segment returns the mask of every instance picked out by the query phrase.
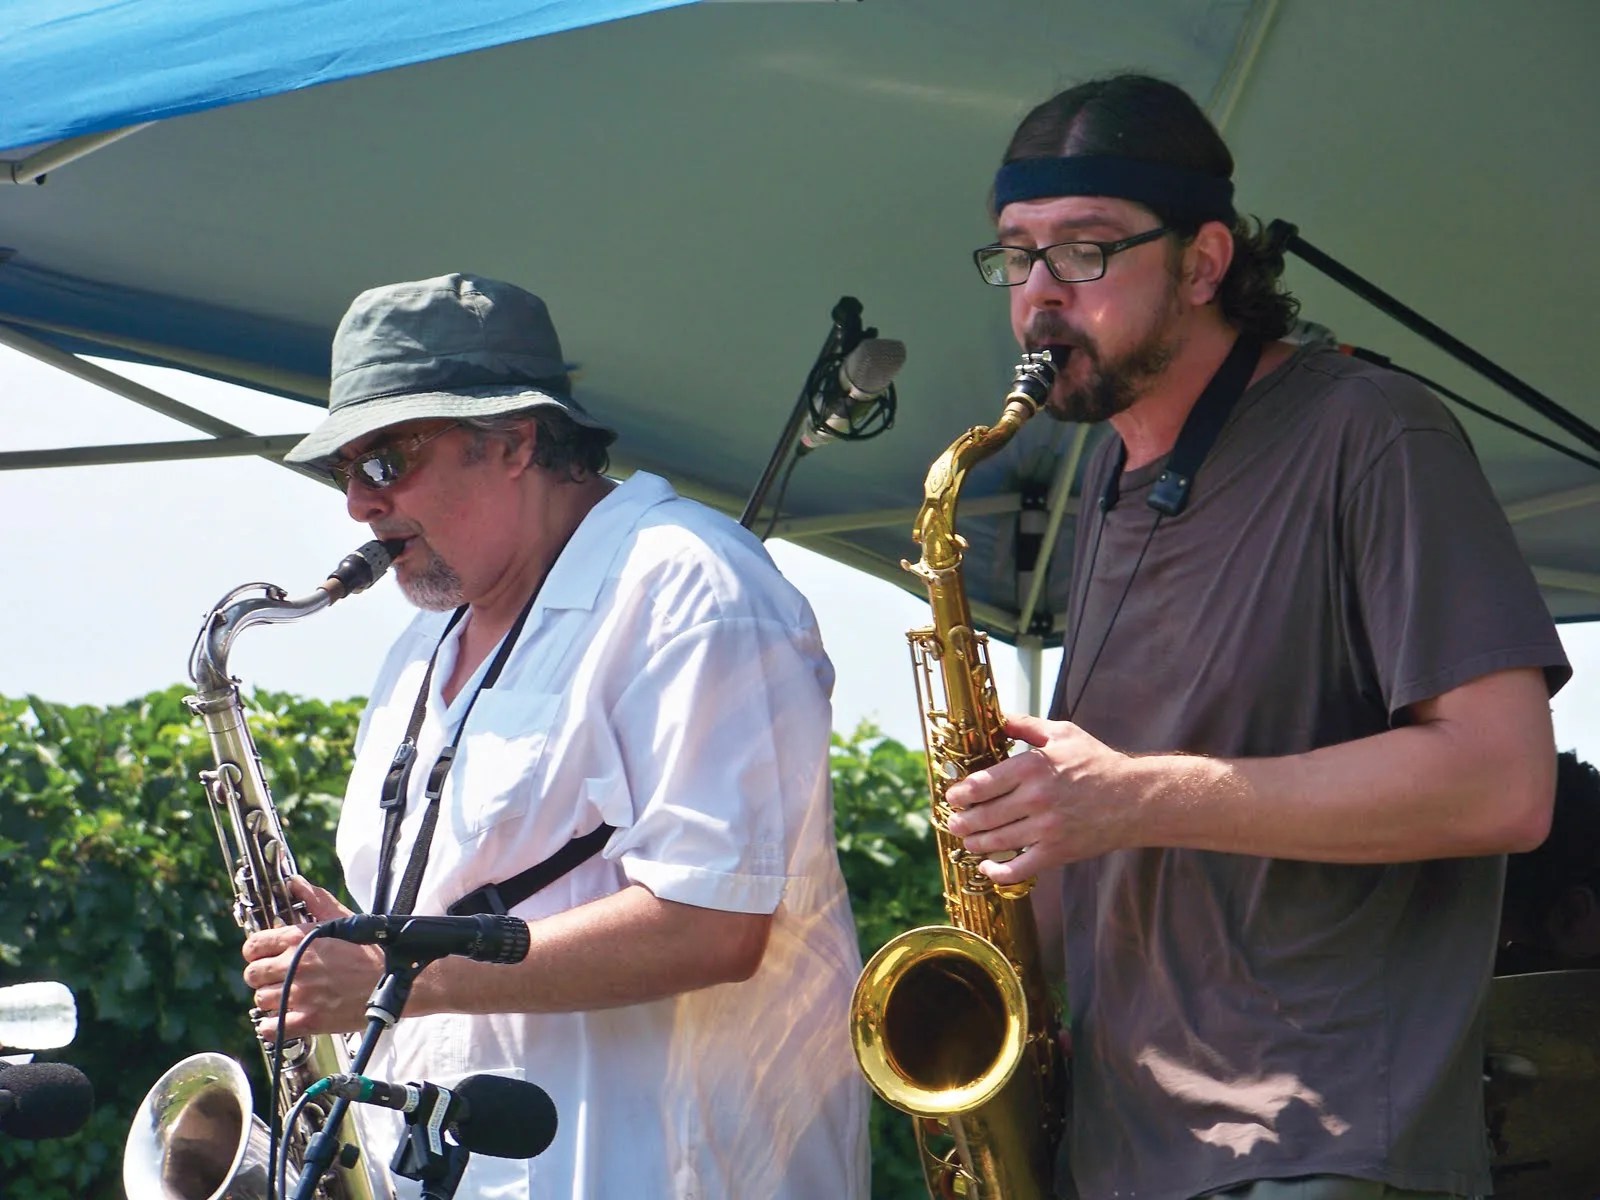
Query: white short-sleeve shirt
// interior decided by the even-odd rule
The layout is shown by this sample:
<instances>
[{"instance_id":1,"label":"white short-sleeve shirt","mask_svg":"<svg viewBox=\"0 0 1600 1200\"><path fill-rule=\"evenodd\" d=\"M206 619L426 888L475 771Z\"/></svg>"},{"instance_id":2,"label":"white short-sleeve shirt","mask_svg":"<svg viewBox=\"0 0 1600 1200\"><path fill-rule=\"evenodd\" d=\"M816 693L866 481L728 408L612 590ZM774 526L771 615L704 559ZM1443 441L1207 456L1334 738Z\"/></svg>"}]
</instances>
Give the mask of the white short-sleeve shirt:
<instances>
[{"instance_id":1,"label":"white short-sleeve shirt","mask_svg":"<svg viewBox=\"0 0 1600 1200\"><path fill-rule=\"evenodd\" d=\"M458 1195L483 1200L854 1197L867 1195L866 1096L849 1046L847 1008L861 962L834 848L828 765L833 673L807 602L778 572L755 537L721 515L676 495L664 480L639 472L589 512L550 572L496 686L478 693L460 737L415 911L436 914L474 888L508 879L604 822L617 828L603 851L512 911L529 923L639 883L661 898L707 908L776 914L765 955L753 978L633 1006L584 1013L408 1016L385 1038L366 1074L393 1082L451 1083L483 1071L529 1080L551 1094L560 1120L553 1144L535 1160L473 1157ZM367 710L337 836L351 894L370 906L381 839L380 784L408 722L430 656L439 649L391 879L401 878L420 822L427 770L455 733L488 665L446 706L439 692L456 656L456 632L440 641L447 614L421 614L389 652ZM396 1113L357 1104L367 1152L387 1165L402 1128ZM401 1197L417 1196L417 1184L396 1180ZM624 944L596 951L626 956Z\"/></svg>"}]
</instances>

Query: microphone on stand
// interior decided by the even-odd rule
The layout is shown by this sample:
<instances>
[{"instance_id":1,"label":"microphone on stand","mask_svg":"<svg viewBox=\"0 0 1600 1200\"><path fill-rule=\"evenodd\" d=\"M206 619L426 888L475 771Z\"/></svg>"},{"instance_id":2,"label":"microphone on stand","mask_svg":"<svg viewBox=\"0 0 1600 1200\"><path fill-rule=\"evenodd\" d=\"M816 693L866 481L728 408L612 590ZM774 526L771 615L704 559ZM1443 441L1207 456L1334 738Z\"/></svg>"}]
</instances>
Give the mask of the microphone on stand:
<instances>
[{"instance_id":1,"label":"microphone on stand","mask_svg":"<svg viewBox=\"0 0 1600 1200\"><path fill-rule=\"evenodd\" d=\"M77 1026L77 1012L72 992L62 983L51 981L26 983L0 987L0 1050L50 1050L66 1046L74 1039Z\"/></svg>"},{"instance_id":2,"label":"microphone on stand","mask_svg":"<svg viewBox=\"0 0 1600 1200\"><path fill-rule=\"evenodd\" d=\"M886 430L892 424L894 412L892 381L906 361L906 345L899 340L871 337L862 340L844 358L837 371L826 374L820 391L811 397L808 427L802 431L796 453L799 457L837 439L860 440Z\"/></svg>"},{"instance_id":3,"label":"microphone on stand","mask_svg":"<svg viewBox=\"0 0 1600 1200\"><path fill-rule=\"evenodd\" d=\"M94 1103L93 1088L87 1077L77 1068L62 1063L33 1063L6 1067L0 1071L0 1133L31 1140L69 1137L81 1130L92 1114Z\"/></svg>"},{"instance_id":4,"label":"microphone on stand","mask_svg":"<svg viewBox=\"0 0 1600 1200\"><path fill-rule=\"evenodd\" d=\"M323 936L358 944L383 946L385 950L420 963L456 954L480 962L512 964L525 960L531 945L527 922L517 918L487 914L467 916L431 916L359 914L323 922L319 927Z\"/></svg>"},{"instance_id":5,"label":"microphone on stand","mask_svg":"<svg viewBox=\"0 0 1600 1200\"><path fill-rule=\"evenodd\" d=\"M853 297L843 296L831 311L833 324L813 364L770 457L738 521L752 531L781 472L783 476L762 540L772 534L780 515L790 476L802 456L831 440L865 440L889 429L893 423L897 399L892 380L905 361L906 350L903 342L878 338L876 327L862 327L862 303Z\"/></svg>"},{"instance_id":6,"label":"microphone on stand","mask_svg":"<svg viewBox=\"0 0 1600 1200\"><path fill-rule=\"evenodd\" d=\"M384 973L369 1000L366 1012L368 1027L352 1065L359 1071L365 1066L383 1029L392 1027L399 1019L421 968L439 958L455 955L493 964L512 964L524 961L532 944L527 922L504 915L436 916L357 914L318 923L311 935L384 948ZM338 1133L350 1100L342 1096L336 1099L319 1131L306 1147L294 1200L310 1200L339 1150ZM465 1163L468 1148L460 1145L445 1146L430 1126L433 1160L423 1154L418 1160L427 1173L424 1200L451 1194Z\"/></svg>"},{"instance_id":7,"label":"microphone on stand","mask_svg":"<svg viewBox=\"0 0 1600 1200\"><path fill-rule=\"evenodd\" d=\"M425 1124L448 1130L460 1145L472 1152L507 1158L532 1158L543 1152L552 1143L557 1127L557 1114L553 1101L543 1089L526 1081L489 1074L467 1076L452 1090L429 1083L397 1085L346 1073L329 1077L329 1091L336 1096L401 1111L409 1125Z\"/></svg>"},{"instance_id":8,"label":"microphone on stand","mask_svg":"<svg viewBox=\"0 0 1600 1200\"><path fill-rule=\"evenodd\" d=\"M466 1077L452 1090L430 1083L395 1085L356 1074L337 1074L326 1078L327 1091L337 1097L400 1111L408 1124L446 1130L469 1152L514 1159L533 1158L546 1150L554 1139L558 1123L555 1105L546 1091L534 1084L505 1076L478 1074Z\"/></svg>"}]
</instances>

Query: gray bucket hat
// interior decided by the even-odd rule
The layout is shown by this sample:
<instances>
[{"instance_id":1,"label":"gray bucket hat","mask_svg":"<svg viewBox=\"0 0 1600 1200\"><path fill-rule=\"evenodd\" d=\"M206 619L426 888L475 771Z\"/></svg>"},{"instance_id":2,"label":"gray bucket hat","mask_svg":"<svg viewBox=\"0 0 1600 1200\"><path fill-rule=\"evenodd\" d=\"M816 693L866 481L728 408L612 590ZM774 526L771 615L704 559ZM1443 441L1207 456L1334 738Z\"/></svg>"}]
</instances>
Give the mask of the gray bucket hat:
<instances>
[{"instance_id":1,"label":"gray bucket hat","mask_svg":"<svg viewBox=\"0 0 1600 1200\"><path fill-rule=\"evenodd\" d=\"M419 419L490 416L545 404L562 410L581 425L615 435L557 386L566 379L566 363L546 306L540 298L511 283L453 273L432 279L380 286L357 296L334 334L328 417L284 456L293 463L328 461L341 446L388 426Z\"/></svg>"}]
</instances>

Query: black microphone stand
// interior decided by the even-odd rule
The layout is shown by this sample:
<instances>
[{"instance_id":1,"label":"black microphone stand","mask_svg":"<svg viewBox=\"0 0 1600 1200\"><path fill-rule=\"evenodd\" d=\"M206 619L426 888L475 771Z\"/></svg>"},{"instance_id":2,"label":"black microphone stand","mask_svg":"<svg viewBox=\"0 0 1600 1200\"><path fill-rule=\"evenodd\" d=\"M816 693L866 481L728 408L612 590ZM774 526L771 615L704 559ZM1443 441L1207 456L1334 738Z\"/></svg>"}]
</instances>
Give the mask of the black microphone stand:
<instances>
[{"instance_id":1,"label":"black microphone stand","mask_svg":"<svg viewBox=\"0 0 1600 1200\"><path fill-rule=\"evenodd\" d=\"M810 410L811 381L818 377L820 368L829 361L838 362L855 349L865 335L861 324L862 303L854 297L844 296L836 304L830 313L833 324L768 462L740 518L740 524L747 528L752 528L783 463L792 450Z\"/></svg>"},{"instance_id":2,"label":"black microphone stand","mask_svg":"<svg viewBox=\"0 0 1600 1200\"><path fill-rule=\"evenodd\" d=\"M1302 238L1296 225L1278 218L1266 227L1269 249L1278 255L1288 250L1325 275L1505 391L1591 449L1600 450L1600 431L1511 373Z\"/></svg>"},{"instance_id":3,"label":"black microphone stand","mask_svg":"<svg viewBox=\"0 0 1600 1200\"><path fill-rule=\"evenodd\" d=\"M435 1151L431 1143L446 1115L451 1097L449 1091L440 1091L435 1100L434 1110L427 1119L408 1125L405 1138L398 1147L390 1166L397 1175L422 1182L421 1200L452 1200L470 1158L470 1153L464 1146L439 1138L440 1151Z\"/></svg>"},{"instance_id":4,"label":"black microphone stand","mask_svg":"<svg viewBox=\"0 0 1600 1200\"><path fill-rule=\"evenodd\" d=\"M361 1074L372 1057L382 1033L397 1022L410 995L417 975L432 959L419 959L384 946L385 972L369 1000L366 1012L368 1024L359 1048L349 1067L350 1073ZM340 1130L351 1101L341 1097L334 1102L321 1129L308 1145L293 1200L312 1200L322 1178L341 1154Z\"/></svg>"}]
</instances>

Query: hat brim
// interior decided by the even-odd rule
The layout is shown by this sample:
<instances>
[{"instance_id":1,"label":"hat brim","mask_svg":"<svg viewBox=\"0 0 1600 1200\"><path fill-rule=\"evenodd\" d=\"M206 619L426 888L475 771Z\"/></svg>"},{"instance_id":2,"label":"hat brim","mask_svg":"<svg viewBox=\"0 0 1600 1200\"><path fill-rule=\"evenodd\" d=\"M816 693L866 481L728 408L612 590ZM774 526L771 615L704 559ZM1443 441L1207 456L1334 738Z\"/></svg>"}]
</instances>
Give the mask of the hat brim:
<instances>
[{"instance_id":1,"label":"hat brim","mask_svg":"<svg viewBox=\"0 0 1600 1200\"><path fill-rule=\"evenodd\" d=\"M574 399L522 385L504 385L447 392L409 393L379 397L341 406L283 456L286 462L300 464L330 463L339 449L349 443L386 428L406 422L429 419L458 419L499 415L521 409L545 406L561 409L580 425L610 434L614 440L616 432L587 413Z\"/></svg>"}]
</instances>

